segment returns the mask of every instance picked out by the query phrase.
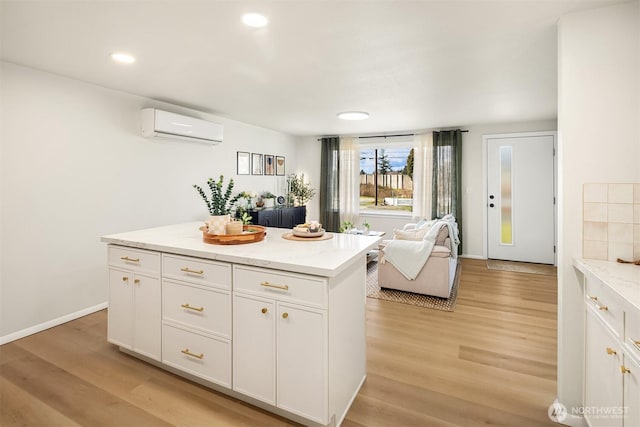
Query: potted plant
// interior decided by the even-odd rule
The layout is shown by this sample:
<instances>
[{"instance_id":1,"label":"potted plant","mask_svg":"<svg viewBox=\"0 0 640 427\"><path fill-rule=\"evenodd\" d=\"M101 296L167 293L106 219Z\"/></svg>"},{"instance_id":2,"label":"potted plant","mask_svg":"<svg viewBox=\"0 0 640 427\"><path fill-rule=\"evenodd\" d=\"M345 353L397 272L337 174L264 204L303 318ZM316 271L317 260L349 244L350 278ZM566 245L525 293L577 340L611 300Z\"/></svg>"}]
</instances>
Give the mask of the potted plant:
<instances>
[{"instance_id":1,"label":"potted plant","mask_svg":"<svg viewBox=\"0 0 640 427\"><path fill-rule=\"evenodd\" d=\"M293 199L294 203L297 202L301 206L305 206L308 201L316 194L316 190L312 188L310 183L304 183L304 173L299 176L295 174L290 174L287 178L287 187L289 190L289 199Z\"/></svg>"},{"instance_id":2,"label":"potted plant","mask_svg":"<svg viewBox=\"0 0 640 427\"><path fill-rule=\"evenodd\" d=\"M210 216L208 222L210 234L225 234L226 223L230 221L230 214L231 210L239 198L239 195L232 197L232 193L234 185L234 180L230 179L226 189L223 190L224 176L220 175L218 182L211 178L208 179L207 184L211 193L209 198L201 186L194 184L193 186L205 202Z\"/></svg>"},{"instance_id":3,"label":"potted plant","mask_svg":"<svg viewBox=\"0 0 640 427\"><path fill-rule=\"evenodd\" d=\"M273 207L275 204L275 200L276 196L272 193L268 191L263 191L260 196L263 200L265 204L264 206L267 207Z\"/></svg>"},{"instance_id":4,"label":"potted plant","mask_svg":"<svg viewBox=\"0 0 640 427\"><path fill-rule=\"evenodd\" d=\"M248 210L252 209L252 200L255 196L255 194L251 192L246 191L242 191L242 192L238 194L238 197L244 199L246 204L245 203L245 208Z\"/></svg>"}]
</instances>

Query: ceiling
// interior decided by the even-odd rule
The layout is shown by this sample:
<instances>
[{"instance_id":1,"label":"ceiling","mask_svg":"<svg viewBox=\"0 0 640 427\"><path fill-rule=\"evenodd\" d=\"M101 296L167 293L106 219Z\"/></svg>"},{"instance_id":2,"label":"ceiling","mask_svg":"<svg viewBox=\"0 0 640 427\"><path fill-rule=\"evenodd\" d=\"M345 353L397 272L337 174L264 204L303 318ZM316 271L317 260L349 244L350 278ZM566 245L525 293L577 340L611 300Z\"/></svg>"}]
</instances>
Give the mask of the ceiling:
<instances>
[{"instance_id":1,"label":"ceiling","mask_svg":"<svg viewBox=\"0 0 640 427\"><path fill-rule=\"evenodd\" d=\"M559 17L568 12L622 2L617 0L461 1L170 1L1 1L1 56L3 60L296 135L360 134L556 118L557 112L557 61L556 24ZM270 19L269 26L256 30L243 25L240 18L246 12L260 12ZM336 113L347 110L368 111L370 119L353 123L337 119ZM115 64L109 56L114 51L126 51L138 58L134 65Z\"/></svg>"}]
</instances>

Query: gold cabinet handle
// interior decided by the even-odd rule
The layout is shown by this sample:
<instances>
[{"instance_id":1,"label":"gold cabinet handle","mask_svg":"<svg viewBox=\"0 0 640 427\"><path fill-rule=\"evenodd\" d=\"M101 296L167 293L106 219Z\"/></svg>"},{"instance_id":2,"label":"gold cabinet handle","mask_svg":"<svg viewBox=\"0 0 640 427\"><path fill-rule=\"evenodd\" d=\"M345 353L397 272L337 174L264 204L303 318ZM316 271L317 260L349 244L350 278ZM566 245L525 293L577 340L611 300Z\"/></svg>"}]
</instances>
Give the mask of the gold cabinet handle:
<instances>
[{"instance_id":1,"label":"gold cabinet handle","mask_svg":"<svg viewBox=\"0 0 640 427\"><path fill-rule=\"evenodd\" d=\"M287 314L289 313L285 312L282 314L282 318L285 319L287 319L289 315Z\"/></svg>"},{"instance_id":2,"label":"gold cabinet handle","mask_svg":"<svg viewBox=\"0 0 640 427\"><path fill-rule=\"evenodd\" d=\"M181 305L182 308L191 310L199 312L203 312L204 311L204 307L200 307L198 308L191 306L187 303Z\"/></svg>"},{"instance_id":3,"label":"gold cabinet handle","mask_svg":"<svg viewBox=\"0 0 640 427\"><path fill-rule=\"evenodd\" d=\"M137 263L141 261L140 260L139 258L129 258L128 256L124 256L120 258L120 259L126 262L133 262Z\"/></svg>"},{"instance_id":4,"label":"gold cabinet handle","mask_svg":"<svg viewBox=\"0 0 640 427\"><path fill-rule=\"evenodd\" d=\"M611 348L609 347L607 347L606 350L607 354L610 355L617 355L617 352Z\"/></svg>"},{"instance_id":5,"label":"gold cabinet handle","mask_svg":"<svg viewBox=\"0 0 640 427\"><path fill-rule=\"evenodd\" d=\"M139 284L140 283L140 279L134 279L134 284Z\"/></svg>"},{"instance_id":6,"label":"gold cabinet handle","mask_svg":"<svg viewBox=\"0 0 640 427\"><path fill-rule=\"evenodd\" d=\"M620 369L622 374L631 373L631 370L630 370L623 365L621 365Z\"/></svg>"},{"instance_id":7,"label":"gold cabinet handle","mask_svg":"<svg viewBox=\"0 0 640 427\"><path fill-rule=\"evenodd\" d=\"M266 308L262 308L261 310L262 314L266 314L268 311L268 309Z\"/></svg>"},{"instance_id":8,"label":"gold cabinet handle","mask_svg":"<svg viewBox=\"0 0 640 427\"><path fill-rule=\"evenodd\" d=\"M122 279L123 282L127 282L129 278L125 276L123 276Z\"/></svg>"},{"instance_id":9,"label":"gold cabinet handle","mask_svg":"<svg viewBox=\"0 0 640 427\"><path fill-rule=\"evenodd\" d=\"M274 288L283 290L287 290L289 289L288 285L278 285L272 284L267 281L265 281L260 283L260 285L264 287Z\"/></svg>"},{"instance_id":10,"label":"gold cabinet handle","mask_svg":"<svg viewBox=\"0 0 640 427\"><path fill-rule=\"evenodd\" d=\"M197 354L191 353L188 348L181 350L181 353L201 360L204 358L204 354L203 353Z\"/></svg>"},{"instance_id":11,"label":"gold cabinet handle","mask_svg":"<svg viewBox=\"0 0 640 427\"><path fill-rule=\"evenodd\" d=\"M204 272L204 270L192 270L187 267L184 267L180 269L182 270L180 271L184 272L194 274L202 275Z\"/></svg>"},{"instance_id":12,"label":"gold cabinet handle","mask_svg":"<svg viewBox=\"0 0 640 427\"><path fill-rule=\"evenodd\" d=\"M600 304L597 296L593 296L587 295L588 298L593 301L599 310L601 310L608 311L608 307L604 305Z\"/></svg>"}]
</instances>

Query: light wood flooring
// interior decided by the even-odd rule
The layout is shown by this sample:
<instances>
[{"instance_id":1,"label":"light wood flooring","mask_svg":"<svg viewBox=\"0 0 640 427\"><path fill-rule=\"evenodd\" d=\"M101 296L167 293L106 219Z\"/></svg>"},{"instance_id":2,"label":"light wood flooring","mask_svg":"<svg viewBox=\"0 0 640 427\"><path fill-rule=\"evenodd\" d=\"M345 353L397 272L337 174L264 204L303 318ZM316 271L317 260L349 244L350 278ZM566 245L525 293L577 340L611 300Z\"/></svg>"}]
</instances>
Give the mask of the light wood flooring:
<instances>
[{"instance_id":1,"label":"light wood flooring","mask_svg":"<svg viewBox=\"0 0 640 427\"><path fill-rule=\"evenodd\" d=\"M458 301L454 312L445 312L374 299L367 299L367 331L368 377L342 425L346 427L369 426L531 426L554 425L547 417L547 408L556 396L556 277L488 270L484 261L463 259ZM173 375L122 353L106 341L106 311L102 311L0 347L0 426L279 426L293 423Z\"/></svg>"}]
</instances>

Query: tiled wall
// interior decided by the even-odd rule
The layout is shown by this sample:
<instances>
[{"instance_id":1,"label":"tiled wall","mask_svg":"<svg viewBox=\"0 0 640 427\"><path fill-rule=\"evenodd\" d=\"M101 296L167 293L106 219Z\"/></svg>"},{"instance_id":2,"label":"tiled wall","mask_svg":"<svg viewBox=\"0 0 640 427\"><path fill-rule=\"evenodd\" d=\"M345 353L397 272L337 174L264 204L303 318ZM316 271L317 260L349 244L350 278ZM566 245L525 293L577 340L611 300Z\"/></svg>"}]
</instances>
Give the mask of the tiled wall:
<instances>
[{"instance_id":1,"label":"tiled wall","mask_svg":"<svg viewBox=\"0 0 640 427\"><path fill-rule=\"evenodd\" d=\"M598 259L614 261L618 258L629 260L640 258L640 184L623 184L589 183L584 185L583 192L583 257L589 259Z\"/></svg>"}]
</instances>

